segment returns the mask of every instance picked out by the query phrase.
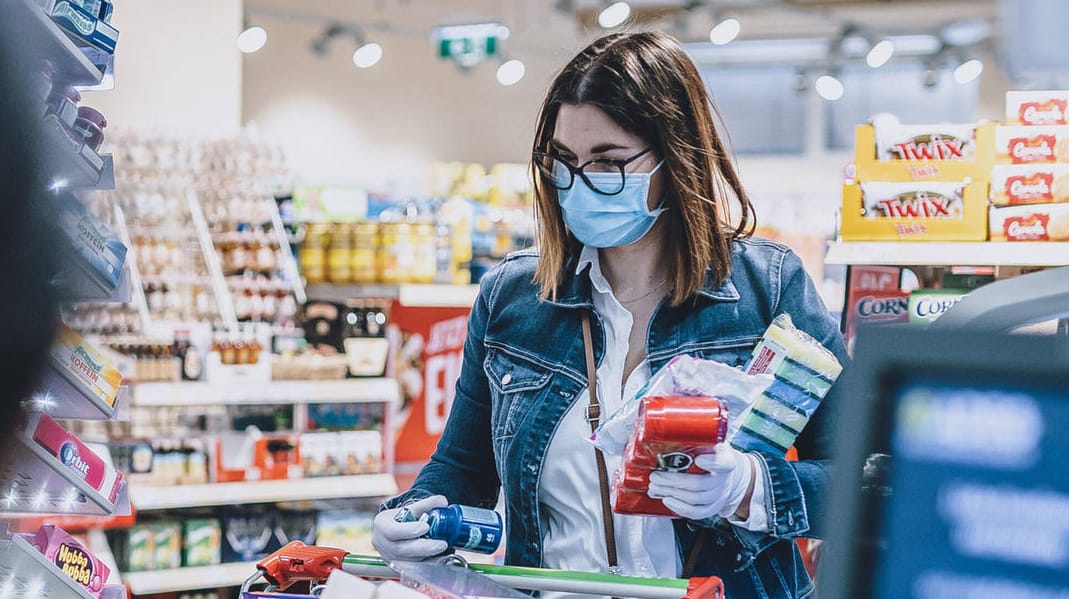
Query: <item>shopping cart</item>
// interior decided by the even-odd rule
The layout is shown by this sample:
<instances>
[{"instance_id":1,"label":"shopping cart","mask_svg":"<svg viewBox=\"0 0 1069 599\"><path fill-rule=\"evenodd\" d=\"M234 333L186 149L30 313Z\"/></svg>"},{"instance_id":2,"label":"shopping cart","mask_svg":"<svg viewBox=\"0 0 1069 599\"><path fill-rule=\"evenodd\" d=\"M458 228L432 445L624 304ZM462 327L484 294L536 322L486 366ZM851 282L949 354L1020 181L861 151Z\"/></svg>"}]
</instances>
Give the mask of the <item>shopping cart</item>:
<instances>
[{"instance_id":1,"label":"shopping cart","mask_svg":"<svg viewBox=\"0 0 1069 599\"><path fill-rule=\"evenodd\" d=\"M350 554L340 549L305 545L299 541L294 541L257 563L257 571L242 586L240 599L308 599L316 597L325 589L325 582L336 569L363 578L406 581L431 586L443 584L443 580L454 589L457 597L526 597L513 589L550 591L644 599L724 599L724 586L718 577L683 579L648 578L524 567L470 564L458 556L449 556L438 563L388 564L379 557ZM296 583L310 583L310 592L303 594L286 593ZM264 590L251 590L265 584ZM503 589L500 593L489 589Z\"/></svg>"}]
</instances>

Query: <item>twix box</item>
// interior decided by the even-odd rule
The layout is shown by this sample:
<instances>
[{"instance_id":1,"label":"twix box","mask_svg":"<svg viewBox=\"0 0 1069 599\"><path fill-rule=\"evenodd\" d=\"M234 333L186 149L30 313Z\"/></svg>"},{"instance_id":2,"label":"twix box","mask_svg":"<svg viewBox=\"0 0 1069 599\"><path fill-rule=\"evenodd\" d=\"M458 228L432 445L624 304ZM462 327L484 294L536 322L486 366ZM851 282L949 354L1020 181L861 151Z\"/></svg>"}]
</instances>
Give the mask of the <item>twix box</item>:
<instances>
[{"instance_id":1,"label":"twix box","mask_svg":"<svg viewBox=\"0 0 1069 599\"><path fill-rule=\"evenodd\" d=\"M1062 202L1069 202L1069 164L1034 164L1032 165L995 165L991 171L989 200L997 206Z\"/></svg>"},{"instance_id":2,"label":"twix box","mask_svg":"<svg viewBox=\"0 0 1069 599\"><path fill-rule=\"evenodd\" d=\"M1006 96L1006 122L1011 124L1030 125L1069 125L1069 90L1049 90L1045 91L1007 91Z\"/></svg>"},{"instance_id":3,"label":"twix box","mask_svg":"<svg viewBox=\"0 0 1069 599\"><path fill-rule=\"evenodd\" d=\"M995 128L995 141L996 163L1023 164L1069 162L1069 125L1059 126L1000 126Z\"/></svg>"},{"instance_id":4,"label":"twix box","mask_svg":"<svg viewBox=\"0 0 1069 599\"><path fill-rule=\"evenodd\" d=\"M58 336L50 351L49 357L53 365L71 382L76 382L83 392L95 396L108 405L114 407L122 378L118 369L86 342L78 333L61 323Z\"/></svg>"},{"instance_id":5,"label":"twix box","mask_svg":"<svg viewBox=\"0 0 1069 599\"><path fill-rule=\"evenodd\" d=\"M963 182L916 182L894 183L873 182L861 184L864 212L864 217L870 219L892 218L890 219L909 218L925 220L940 219L961 219L963 215Z\"/></svg>"},{"instance_id":6,"label":"twix box","mask_svg":"<svg viewBox=\"0 0 1069 599\"><path fill-rule=\"evenodd\" d=\"M908 125L882 123L874 125L878 160L972 160L975 152L976 124Z\"/></svg>"},{"instance_id":7,"label":"twix box","mask_svg":"<svg viewBox=\"0 0 1069 599\"><path fill-rule=\"evenodd\" d=\"M991 207L989 215L990 240L995 241L1069 241L1069 203L1015 206Z\"/></svg>"}]
</instances>

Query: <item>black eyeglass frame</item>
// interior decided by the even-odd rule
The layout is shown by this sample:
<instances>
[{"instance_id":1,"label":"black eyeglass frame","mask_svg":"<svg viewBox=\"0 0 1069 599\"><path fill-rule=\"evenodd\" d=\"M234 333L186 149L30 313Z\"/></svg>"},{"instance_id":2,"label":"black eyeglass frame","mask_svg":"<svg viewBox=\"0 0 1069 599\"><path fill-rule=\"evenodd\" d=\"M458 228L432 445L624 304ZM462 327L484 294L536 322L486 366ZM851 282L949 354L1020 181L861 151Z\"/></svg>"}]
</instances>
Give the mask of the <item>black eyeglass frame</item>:
<instances>
[{"instance_id":1,"label":"black eyeglass frame","mask_svg":"<svg viewBox=\"0 0 1069 599\"><path fill-rule=\"evenodd\" d=\"M648 147L631 157L621 160L617 160L602 158L592 159L578 166L573 166L557 154L537 151L532 152L532 157L541 172L555 189L562 190L572 189L577 174L589 188L602 195L611 196L622 193L626 179L626 166L652 151L652 147ZM584 171L587 166L596 163L608 164L618 169L621 177L621 188L613 192L604 192L596 188ZM549 159L557 161L565 167L570 173L569 183L564 187L553 183L553 173L547 173L540 161L542 159Z\"/></svg>"}]
</instances>

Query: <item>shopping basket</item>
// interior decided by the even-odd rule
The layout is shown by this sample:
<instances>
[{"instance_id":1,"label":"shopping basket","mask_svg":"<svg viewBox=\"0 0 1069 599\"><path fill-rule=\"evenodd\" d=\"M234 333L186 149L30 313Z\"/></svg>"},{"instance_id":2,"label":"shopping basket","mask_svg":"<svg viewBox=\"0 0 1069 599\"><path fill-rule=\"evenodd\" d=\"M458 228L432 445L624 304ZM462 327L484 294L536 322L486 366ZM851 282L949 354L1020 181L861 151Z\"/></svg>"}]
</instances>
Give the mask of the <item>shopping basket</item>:
<instances>
[{"instance_id":1,"label":"shopping basket","mask_svg":"<svg viewBox=\"0 0 1069 599\"><path fill-rule=\"evenodd\" d=\"M293 541L259 562L256 571L242 586L240 599L306 599L316 596L333 571L338 570L363 578L394 580L408 578L418 581L430 577L450 577L454 582L462 578L467 587L460 596L469 597L508 597L517 595L499 594L482 595L471 590L484 581L500 587L537 591L550 591L644 599L724 599L723 582L717 577L682 579L649 578L525 567L470 564L458 556L450 556L435 564L388 564L377 556L355 555L339 549L306 545L299 541ZM310 583L312 590L307 594L294 594L285 592L297 583ZM264 585L266 589L253 591L253 586Z\"/></svg>"}]
</instances>

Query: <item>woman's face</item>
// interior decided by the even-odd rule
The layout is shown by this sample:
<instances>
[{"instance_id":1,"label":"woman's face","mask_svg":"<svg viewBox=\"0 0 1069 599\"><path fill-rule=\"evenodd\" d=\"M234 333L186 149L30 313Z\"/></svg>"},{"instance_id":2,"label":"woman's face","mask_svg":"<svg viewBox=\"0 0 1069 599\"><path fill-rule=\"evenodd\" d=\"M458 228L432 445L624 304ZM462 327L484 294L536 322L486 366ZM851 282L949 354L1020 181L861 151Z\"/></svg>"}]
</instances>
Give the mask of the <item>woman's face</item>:
<instances>
[{"instance_id":1,"label":"woman's face","mask_svg":"<svg viewBox=\"0 0 1069 599\"><path fill-rule=\"evenodd\" d=\"M590 104L562 104L559 109L552 141L552 152L576 167L594 159L626 160L648 148L649 144L639 137L621 127L599 108ZM642 173L652 171L661 158L651 152L640 157L626 166L626 173ZM648 200L648 208L653 211L661 202L664 168L651 177ZM575 185L586 185L578 177Z\"/></svg>"}]
</instances>

